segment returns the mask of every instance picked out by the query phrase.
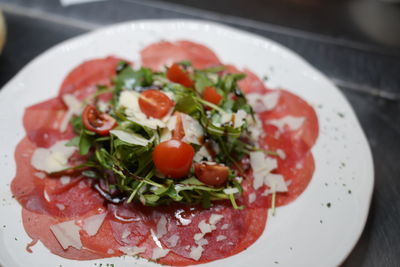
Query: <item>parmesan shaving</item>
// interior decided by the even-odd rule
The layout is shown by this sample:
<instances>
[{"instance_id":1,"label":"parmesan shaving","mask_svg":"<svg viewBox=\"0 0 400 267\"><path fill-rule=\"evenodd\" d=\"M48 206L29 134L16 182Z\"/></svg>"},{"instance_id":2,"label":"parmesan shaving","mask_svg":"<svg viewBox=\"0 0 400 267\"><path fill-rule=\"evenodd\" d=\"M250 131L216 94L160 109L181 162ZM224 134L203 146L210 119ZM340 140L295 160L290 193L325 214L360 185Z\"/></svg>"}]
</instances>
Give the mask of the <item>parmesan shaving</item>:
<instances>
[{"instance_id":1,"label":"parmesan shaving","mask_svg":"<svg viewBox=\"0 0 400 267\"><path fill-rule=\"evenodd\" d=\"M296 117L289 115L279 119L271 120L267 121L267 123L273 125L277 127L280 132L283 132L286 125L289 129L289 130L294 131L298 130L303 124L305 120L305 118L303 117Z\"/></svg>"},{"instance_id":2,"label":"parmesan shaving","mask_svg":"<svg viewBox=\"0 0 400 267\"><path fill-rule=\"evenodd\" d=\"M217 242L227 239L227 237L223 235L218 235L216 239Z\"/></svg>"},{"instance_id":3,"label":"parmesan shaving","mask_svg":"<svg viewBox=\"0 0 400 267\"><path fill-rule=\"evenodd\" d=\"M175 247L177 244L179 240L179 236L175 235L173 235L167 239L166 242L168 243L169 247Z\"/></svg>"},{"instance_id":4,"label":"parmesan shaving","mask_svg":"<svg viewBox=\"0 0 400 267\"><path fill-rule=\"evenodd\" d=\"M102 225L107 213L101 213L103 214L99 214L91 216L83 220L83 229L89 236L93 236L97 234L98 231L101 226Z\"/></svg>"},{"instance_id":5,"label":"parmesan shaving","mask_svg":"<svg viewBox=\"0 0 400 267\"><path fill-rule=\"evenodd\" d=\"M239 193L239 190L236 188L227 188L222 191L226 194L234 194Z\"/></svg>"},{"instance_id":6,"label":"parmesan shaving","mask_svg":"<svg viewBox=\"0 0 400 267\"><path fill-rule=\"evenodd\" d=\"M189 254L189 257L197 261L201 258L202 252L203 254L204 248L201 246L193 246L193 248L192 246Z\"/></svg>"},{"instance_id":7,"label":"parmesan shaving","mask_svg":"<svg viewBox=\"0 0 400 267\"><path fill-rule=\"evenodd\" d=\"M75 152L76 148L74 147L68 147L64 145L69 141L63 140L56 143L49 148L38 148L35 150L31 159L31 164L35 169L49 173L56 172L60 171L69 167L68 160L71 155Z\"/></svg>"},{"instance_id":8,"label":"parmesan shaving","mask_svg":"<svg viewBox=\"0 0 400 267\"><path fill-rule=\"evenodd\" d=\"M82 245L79 232L80 231L80 227L76 225L74 220L69 220L71 221L66 221L58 224L52 225L50 226L50 230L51 230L58 241L63 248L63 249L67 249L69 247L73 247L77 249L81 249Z\"/></svg>"},{"instance_id":9,"label":"parmesan shaving","mask_svg":"<svg viewBox=\"0 0 400 267\"><path fill-rule=\"evenodd\" d=\"M152 254L151 259L155 260L161 258L165 256L169 253L170 250L169 249L165 249L157 247L155 249L154 247Z\"/></svg>"},{"instance_id":10,"label":"parmesan shaving","mask_svg":"<svg viewBox=\"0 0 400 267\"><path fill-rule=\"evenodd\" d=\"M212 157L205 146L201 146L199 150L196 153L193 160L196 162L201 162L205 160L208 161L212 161Z\"/></svg>"},{"instance_id":11,"label":"parmesan shaving","mask_svg":"<svg viewBox=\"0 0 400 267\"><path fill-rule=\"evenodd\" d=\"M245 122L246 116L247 118L247 113L243 110L238 110L235 115L234 124L233 128L238 128L242 126Z\"/></svg>"},{"instance_id":12,"label":"parmesan shaving","mask_svg":"<svg viewBox=\"0 0 400 267\"><path fill-rule=\"evenodd\" d=\"M201 140L204 134L203 129L199 122L188 115L184 113L179 114L181 117L185 135L182 141L189 143L200 145L201 145Z\"/></svg>"},{"instance_id":13,"label":"parmesan shaving","mask_svg":"<svg viewBox=\"0 0 400 267\"><path fill-rule=\"evenodd\" d=\"M42 172L35 172L34 174L37 178L42 179L44 179L46 176L46 174Z\"/></svg>"},{"instance_id":14,"label":"parmesan shaving","mask_svg":"<svg viewBox=\"0 0 400 267\"><path fill-rule=\"evenodd\" d=\"M138 102L139 98L139 94L137 92L124 90L121 93L119 97L119 106L125 108L125 113L128 119L132 121L152 129L165 128L166 124L170 117L173 109L171 108L168 114L161 119L152 118L148 118L141 110Z\"/></svg>"},{"instance_id":15,"label":"parmesan shaving","mask_svg":"<svg viewBox=\"0 0 400 267\"><path fill-rule=\"evenodd\" d=\"M248 102L252 107L255 112L258 113L271 110L275 108L279 100L280 93L277 91L269 93L265 94L261 94L255 93L246 94L246 98Z\"/></svg>"},{"instance_id":16,"label":"parmesan shaving","mask_svg":"<svg viewBox=\"0 0 400 267\"><path fill-rule=\"evenodd\" d=\"M146 247L142 247L132 246L133 247L127 246L123 246L125 247L120 247L119 250L125 254L129 256L133 256L137 255L146 251Z\"/></svg>"},{"instance_id":17,"label":"parmesan shaving","mask_svg":"<svg viewBox=\"0 0 400 267\"><path fill-rule=\"evenodd\" d=\"M120 130L111 130L110 133L114 135L120 139L120 140L130 144L142 146L145 146L153 141L153 138L149 140L147 139L146 139L140 135L135 133L131 133Z\"/></svg>"},{"instance_id":18,"label":"parmesan shaving","mask_svg":"<svg viewBox=\"0 0 400 267\"><path fill-rule=\"evenodd\" d=\"M60 132L65 132L67 128L69 122L73 115L80 115L82 111L83 107L82 103L73 95L71 94L64 94L62 97L63 101L67 107L68 109L60 125Z\"/></svg>"},{"instance_id":19,"label":"parmesan shaving","mask_svg":"<svg viewBox=\"0 0 400 267\"><path fill-rule=\"evenodd\" d=\"M256 199L256 195L253 191L253 193L250 193L249 196L248 200L250 204L254 202Z\"/></svg>"},{"instance_id":20,"label":"parmesan shaving","mask_svg":"<svg viewBox=\"0 0 400 267\"><path fill-rule=\"evenodd\" d=\"M286 153L281 149L277 149L276 152L281 159L285 159L286 157Z\"/></svg>"},{"instance_id":21,"label":"parmesan shaving","mask_svg":"<svg viewBox=\"0 0 400 267\"><path fill-rule=\"evenodd\" d=\"M160 238L164 236L167 232L167 221L165 216L161 216L161 217L158 222L157 225L157 238Z\"/></svg>"},{"instance_id":22,"label":"parmesan shaving","mask_svg":"<svg viewBox=\"0 0 400 267\"><path fill-rule=\"evenodd\" d=\"M66 185L66 184L70 183L71 179L71 177L67 176L61 176L60 179L60 181L62 185Z\"/></svg>"}]
</instances>

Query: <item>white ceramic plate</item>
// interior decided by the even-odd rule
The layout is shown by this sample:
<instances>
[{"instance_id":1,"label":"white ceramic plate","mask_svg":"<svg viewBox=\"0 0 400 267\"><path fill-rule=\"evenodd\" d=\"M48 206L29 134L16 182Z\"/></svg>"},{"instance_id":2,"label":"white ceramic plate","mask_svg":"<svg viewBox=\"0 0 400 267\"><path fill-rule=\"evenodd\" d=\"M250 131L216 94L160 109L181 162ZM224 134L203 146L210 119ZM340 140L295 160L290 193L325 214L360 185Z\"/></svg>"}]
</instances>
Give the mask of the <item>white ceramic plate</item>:
<instances>
[{"instance_id":1,"label":"white ceramic plate","mask_svg":"<svg viewBox=\"0 0 400 267\"><path fill-rule=\"evenodd\" d=\"M367 217L373 186L373 165L371 153L367 141L351 107L337 88L317 70L312 67L300 57L277 43L255 35L212 23L186 20L156 20L123 23L86 34L59 44L36 58L15 76L0 92L0 127L1 133L0 178L0 262L5 266L94 266L94 263L113 264L118 267L131 265L135 262L141 265L150 266L156 265L146 261L125 257L91 261L87 262L67 260L52 254L40 243L33 247L34 254L27 253L25 247L30 240L24 230L21 221L21 207L11 196L9 185L15 174L14 150L17 143L25 135L22 124L22 117L25 107L55 96L63 79L71 69L87 59L115 55L135 61L139 59L139 50L146 45L163 39L170 40L186 39L202 43L213 49L223 62L232 63L239 67L248 67L261 77L266 74L269 78L268 85L273 87L278 86L285 88L297 94L313 105L317 112L320 125L320 136L313 150L316 163L316 169L313 179L305 191L297 200L285 207L279 208L275 217L270 216L264 234L248 249L234 256L206 264L210 266L276 266L335 266L341 263L351 251L362 231Z\"/></svg>"}]
</instances>

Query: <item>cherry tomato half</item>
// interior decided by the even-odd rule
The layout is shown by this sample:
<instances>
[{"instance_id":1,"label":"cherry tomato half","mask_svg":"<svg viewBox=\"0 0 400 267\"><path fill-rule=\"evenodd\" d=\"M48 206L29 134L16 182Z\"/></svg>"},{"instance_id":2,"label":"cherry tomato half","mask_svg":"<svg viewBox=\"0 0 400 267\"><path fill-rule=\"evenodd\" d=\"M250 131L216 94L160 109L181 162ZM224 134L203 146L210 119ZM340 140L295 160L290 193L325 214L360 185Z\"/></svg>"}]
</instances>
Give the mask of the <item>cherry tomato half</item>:
<instances>
[{"instance_id":1,"label":"cherry tomato half","mask_svg":"<svg viewBox=\"0 0 400 267\"><path fill-rule=\"evenodd\" d=\"M184 129L183 126L182 117L180 112L175 112L176 120L175 128L172 133L173 140L174 139L181 140L185 135Z\"/></svg>"},{"instance_id":2,"label":"cherry tomato half","mask_svg":"<svg viewBox=\"0 0 400 267\"><path fill-rule=\"evenodd\" d=\"M85 128L98 134L104 136L109 134L109 131L117 126L117 123L115 119L109 115L105 113L101 112L93 105L89 104L90 105L87 105L82 114L82 118Z\"/></svg>"},{"instance_id":3,"label":"cherry tomato half","mask_svg":"<svg viewBox=\"0 0 400 267\"><path fill-rule=\"evenodd\" d=\"M195 167L195 175L199 180L208 185L215 186L219 186L223 184L227 181L229 174L229 168L226 166L218 164L212 165L210 165L206 163L196 163L194 167Z\"/></svg>"},{"instance_id":4,"label":"cherry tomato half","mask_svg":"<svg viewBox=\"0 0 400 267\"><path fill-rule=\"evenodd\" d=\"M169 111L173 105L173 102L167 95L160 91L155 89L150 89L141 93L139 100L139 104L141 111L147 115L147 116L159 119L167 115Z\"/></svg>"},{"instance_id":5,"label":"cherry tomato half","mask_svg":"<svg viewBox=\"0 0 400 267\"><path fill-rule=\"evenodd\" d=\"M189 88L193 87L193 82L190 78L189 76L178 64L174 63L168 70L166 74L167 77L170 81L181 84L182 85Z\"/></svg>"},{"instance_id":6,"label":"cherry tomato half","mask_svg":"<svg viewBox=\"0 0 400 267\"><path fill-rule=\"evenodd\" d=\"M204 100L214 104L217 105L220 103L223 97L218 93L214 87L206 87L203 92L203 98Z\"/></svg>"},{"instance_id":7,"label":"cherry tomato half","mask_svg":"<svg viewBox=\"0 0 400 267\"><path fill-rule=\"evenodd\" d=\"M171 139L172 140L165 141L157 145L154 150L152 154L152 158L155 165L158 170L163 174L170 178L181 178L185 176L189 172L193 159L195 152L192 146L179 140Z\"/></svg>"}]
</instances>

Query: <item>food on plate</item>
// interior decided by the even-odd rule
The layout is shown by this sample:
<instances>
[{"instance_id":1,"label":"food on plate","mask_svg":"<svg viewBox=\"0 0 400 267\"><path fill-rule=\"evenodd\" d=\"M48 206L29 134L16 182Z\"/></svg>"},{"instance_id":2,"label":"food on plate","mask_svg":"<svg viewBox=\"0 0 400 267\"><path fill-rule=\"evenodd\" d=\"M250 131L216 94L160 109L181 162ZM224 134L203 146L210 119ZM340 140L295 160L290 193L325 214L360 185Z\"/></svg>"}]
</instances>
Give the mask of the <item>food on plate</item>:
<instances>
[{"instance_id":1,"label":"food on plate","mask_svg":"<svg viewBox=\"0 0 400 267\"><path fill-rule=\"evenodd\" d=\"M311 149L318 136L318 122L314 109L299 97L283 89L269 90L258 77L246 68L242 71L231 65L223 64L213 51L202 45L188 41L167 42L163 41L148 46L141 51L141 67L135 67L135 62L115 57L95 59L84 62L69 73L62 84L57 97L27 108L24 115L24 125L27 135L16 147L17 174L11 185L12 192L21 204L24 227L34 244L39 240L53 253L66 258L84 260L126 255L138 256L164 264L182 266L208 262L239 253L255 242L265 228L268 210L289 203L305 190L314 172L314 162Z\"/></svg>"}]
</instances>

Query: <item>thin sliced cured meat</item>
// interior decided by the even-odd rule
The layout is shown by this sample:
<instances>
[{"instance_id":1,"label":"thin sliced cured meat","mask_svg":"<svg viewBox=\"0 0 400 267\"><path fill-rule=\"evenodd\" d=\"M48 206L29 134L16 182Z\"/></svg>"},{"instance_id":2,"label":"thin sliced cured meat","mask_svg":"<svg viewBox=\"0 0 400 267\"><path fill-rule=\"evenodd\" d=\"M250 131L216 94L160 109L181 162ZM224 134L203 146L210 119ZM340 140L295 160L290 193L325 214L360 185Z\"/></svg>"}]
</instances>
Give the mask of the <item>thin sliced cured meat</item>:
<instances>
[{"instance_id":1,"label":"thin sliced cured meat","mask_svg":"<svg viewBox=\"0 0 400 267\"><path fill-rule=\"evenodd\" d=\"M52 253L68 259L84 260L88 260L101 258L105 257L102 255L95 252L97 251L90 251L86 249L77 249L73 247L70 247L66 250L63 249L54 235L51 230L49 226L65 221L53 216L45 214L41 214L33 212L23 208L22 212L22 216L24 227L30 238L35 241L40 240Z\"/></svg>"},{"instance_id":2,"label":"thin sliced cured meat","mask_svg":"<svg viewBox=\"0 0 400 267\"><path fill-rule=\"evenodd\" d=\"M271 90L265 86L265 85L261 79L255 74L253 72L246 68L244 70L240 70L235 67L236 66L230 65L225 65L225 69L224 72L231 73L242 73L246 75L246 77L238 82L239 85L241 89L245 94L248 93L256 93L263 94Z\"/></svg>"},{"instance_id":3,"label":"thin sliced cured meat","mask_svg":"<svg viewBox=\"0 0 400 267\"><path fill-rule=\"evenodd\" d=\"M84 260L110 257L122 255L121 247L145 247L146 251L139 255L151 260L153 250L159 246L170 250L166 256L157 261L162 264L180 266L204 263L227 257L242 251L255 242L264 231L268 209L271 205L271 194L264 194L269 189L266 185L254 190L251 169L247 174L243 183L244 193L236 202L246 207L242 210L234 210L229 202L217 202L209 209L175 204L164 207L144 207L139 203L128 205L106 204L104 200L93 187L90 180L73 174L64 175L63 179L49 177L45 174L34 169L30 163L33 152L37 147L49 147L58 141L71 138L74 134L70 125L65 132L60 132L59 127L67 111L66 107L61 99L64 94L72 94L81 101L96 92L98 85L111 85L111 79L116 73L116 65L122 60L115 57L104 58L86 61L70 72L61 86L58 97L27 108L24 118L24 125L27 135L18 145L15 154L17 165L17 174L11 185L13 193L23 207L23 220L26 231L33 240L39 240L55 254L66 258ZM279 149L284 152L284 157L274 156L278 161L278 167L275 172L283 175L288 184L289 191L285 193L278 193L276 197L276 206L284 205L293 200L306 189L314 171L314 161L310 150L318 135L318 120L312 107L296 95L284 90L278 90L280 95L278 103L275 108L259 114L266 134L259 142L264 148L275 151ZM163 41L150 45L141 51L142 65L157 70L176 61L190 60L195 68L205 68L222 64L217 57L208 47L188 41L167 42ZM81 227L85 218L102 212L108 212L96 235L91 236L82 229L79 233L84 248L80 250L71 247L65 250L61 246L50 229L50 225L74 219ZM244 93L254 93L263 94L275 91L267 88L257 76L249 70L241 71L231 65L226 65L226 72L237 73L241 72L247 75L239 84ZM205 233L196 244L195 236L201 233L200 223L210 224L210 218L215 215L219 217L212 231ZM288 116L292 118L304 118L300 126L294 129L280 120ZM193 260L191 250L201 245L201 255L199 260Z\"/></svg>"},{"instance_id":4,"label":"thin sliced cured meat","mask_svg":"<svg viewBox=\"0 0 400 267\"><path fill-rule=\"evenodd\" d=\"M187 60L192 62L193 66L196 68L201 69L214 66L221 64L216 54L211 50L205 46L200 44L188 41L180 41L174 42L162 41L150 45L145 48L140 52L142 60L142 65L150 68L154 70L161 70L164 66L168 66L173 63Z\"/></svg>"},{"instance_id":5,"label":"thin sliced cured meat","mask_svg":"<svg viewBox=\"0 0 400 267\"><path fill-rule=\"evenodd\" d=\"M28 210L44 214L48 214L60 217L69 217L78 216L86 213L90 210L103 207L104 199L95 192L88 183L88 181L79 181L81 178L69 178L72 180L67 184L63 184L64 179L56 178L51 178L44 173L34 169L31 164L31 158L33 153L37 146L26 137L18 145L15 154L17 165L17 169L16 176L12 182L11 187L13 193L17 200Z\"/></svg>"},{"instance_id":6,"label":"thin sliced cured meat","mask_svg":"<svg viewBox=\"0 0 400 267\"><path fill-rule=\"evenodd\" d=\"M82 63L77 67L72 70L66 77L63 82L59 91L59 96L66 94L74 94L78 99L82 99L87 96L93 94L96 90L96 86L101 85L111 85L111 78L116 75L116 68L119 62L123 61L127 61L117 57L109 56L109 57L97 59L89 60Z\"/></svg>"}]
</instances>

